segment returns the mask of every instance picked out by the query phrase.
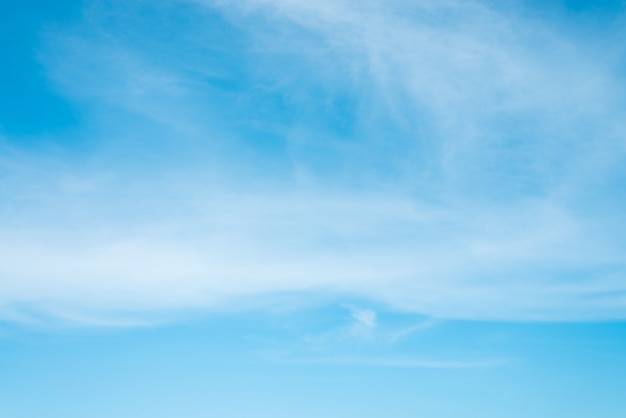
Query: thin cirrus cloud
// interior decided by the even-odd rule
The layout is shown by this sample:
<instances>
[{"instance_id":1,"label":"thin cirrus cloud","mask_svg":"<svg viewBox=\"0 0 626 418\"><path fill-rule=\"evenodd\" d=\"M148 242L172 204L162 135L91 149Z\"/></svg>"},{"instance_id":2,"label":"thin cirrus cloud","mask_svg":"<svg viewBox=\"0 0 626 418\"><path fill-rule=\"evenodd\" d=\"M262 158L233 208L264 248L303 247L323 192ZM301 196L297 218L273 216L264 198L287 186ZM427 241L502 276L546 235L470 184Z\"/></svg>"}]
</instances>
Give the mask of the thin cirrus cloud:
<instances>
[{"instance_id":1,"label":"thin cirrus cloud","mask_svg":"<svg viewBox=\"0 0 626 418\"><path fill-rule=\"evenodd\" d=\"M626 287L622 213L624 106L617 92L625 86L614 47L598 51L595 45L610 38L612 30L585 38L559 22L483 2L349 1L250 0L246 1L179 1L160 6L136 3L94 2L74 26L43 30L40 59L54 88L84 112L83 123L71 132L43 139L38 146L21 146L10 135L2 139L3 203L0 314L15 319L32 310L75 321L104 322L123 313L138 320L156 312L233 307L246 298L282 293L301 299L313 294L349 295L375 300L396 309L443 318L515 320L619 319L626 315ZM361 326L373 318L354 317ZM146 23L160 23L158 32Z\"/></svg>"}]
</instances>

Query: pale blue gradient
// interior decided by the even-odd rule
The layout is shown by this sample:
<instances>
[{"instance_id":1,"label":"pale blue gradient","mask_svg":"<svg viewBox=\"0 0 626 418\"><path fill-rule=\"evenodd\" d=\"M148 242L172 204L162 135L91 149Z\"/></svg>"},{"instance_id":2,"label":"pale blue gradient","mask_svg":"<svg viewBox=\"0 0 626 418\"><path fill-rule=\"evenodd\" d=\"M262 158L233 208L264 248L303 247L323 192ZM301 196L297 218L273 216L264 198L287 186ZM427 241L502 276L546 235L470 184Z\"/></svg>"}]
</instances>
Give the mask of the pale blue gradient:
<instances>
[{"instance_id":1,"label":"pale blue gradient","mask_svg":"<svg viewBox=\"0 0 626 418\"><path fill-rule=\"evenodd\" d=\"M251 416L352 417L624 417L626 410L622 394L626 379L626 141L625 5L623 1L530 1L320 0L6 1L0 9L0 417L247 417Z\"/></svg>"},{"instance_id":2,"label":"pale blue gradient","mask_svg":"<svg viewBox=\"0 0 626 418\"><path fill-rule=\"evenodd\" d=\"M619 418L625 411L622 396L626 369L624 324L506 324L475 322L440 323L391 345L385 341L333 341L339 347L312 347L304 334L320 333L337 326L330 318L343 316L337 307L286 316L257 314L214 316L172 326L116 331L30 331L4 328L1 346L0 414L15 417L68 416L118 417L225 416L235 417L262 416L344 417L357 415L368 417L393 416L460 417L476 415L487 417L564 416L577 417L598 416ZM377 359L411 358L424 360L422 366L349 361L350 357ZM390 325L404 318L381 315L381 322ZM500 358L501 363L479 363L479 361ZM440 363L455 358L456 365ZM289 352L289 360L276 354Z\"/></svg>"}]
</instances>

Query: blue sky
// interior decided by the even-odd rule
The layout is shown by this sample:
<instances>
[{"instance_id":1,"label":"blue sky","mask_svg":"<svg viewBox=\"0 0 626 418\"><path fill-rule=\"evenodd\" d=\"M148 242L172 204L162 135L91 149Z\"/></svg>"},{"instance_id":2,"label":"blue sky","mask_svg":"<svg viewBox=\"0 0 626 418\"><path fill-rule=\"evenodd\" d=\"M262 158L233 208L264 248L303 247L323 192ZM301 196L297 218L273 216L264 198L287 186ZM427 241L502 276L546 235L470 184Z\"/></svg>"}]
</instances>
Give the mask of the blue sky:
<instances>
[{"instance_id":1,"label":"blue sky","mask_svg":"<svg viewBox=\"0 0 626 418\"><path fill-rule=\"evenodd\" d=\"M538 417L623 417L626 411L621 389L626 383L626 203L625 84L624 23L626 7L622 1L592 1L364 0L167 0L159 2L102 0L9 2L2 2L0 22L0 268L0 415L11 417L261 416Z\"/></svg>"}]
</instances>

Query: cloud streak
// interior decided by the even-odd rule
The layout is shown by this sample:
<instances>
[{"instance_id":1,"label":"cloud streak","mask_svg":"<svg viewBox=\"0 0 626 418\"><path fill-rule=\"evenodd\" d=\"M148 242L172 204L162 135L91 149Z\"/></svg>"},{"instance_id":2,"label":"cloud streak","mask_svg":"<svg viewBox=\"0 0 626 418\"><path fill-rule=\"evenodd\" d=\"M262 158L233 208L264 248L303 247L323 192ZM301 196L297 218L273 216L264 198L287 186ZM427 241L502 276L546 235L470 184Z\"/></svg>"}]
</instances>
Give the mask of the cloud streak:
<instances>
[{"instance_id":1,"label":"cloud streak","mask_svg":"<svg viewBox=\"0 0 626 418\"><path fill-rule=\"evenodd\" d=\"M503 367L513 362L511 359L493 359L473 361L457 361L435 360L406 357L356 357L337 357L315 358L285 358L275 359L276 361L299 364L313 364L348 367L353 366L378 367L403 368L444 369L464 369Z\"/></svg>"}]
</instances>

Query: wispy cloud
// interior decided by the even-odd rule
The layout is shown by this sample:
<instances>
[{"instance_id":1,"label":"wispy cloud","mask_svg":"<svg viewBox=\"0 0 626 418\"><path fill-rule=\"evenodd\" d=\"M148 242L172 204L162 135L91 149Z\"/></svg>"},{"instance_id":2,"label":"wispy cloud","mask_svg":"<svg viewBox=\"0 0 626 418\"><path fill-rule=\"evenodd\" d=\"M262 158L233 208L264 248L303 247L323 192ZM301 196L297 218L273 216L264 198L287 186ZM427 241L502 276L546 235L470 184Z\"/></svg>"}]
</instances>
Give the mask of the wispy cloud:
<instances>
[{"instance_id":1,"label":"wispy cloud","mask_svg":"<svg viewBox=\"0 0 626 418\"><path fill-rule=\"evenodd\" d=\"M346 294L372 299L400 309L441 318L528 320L618 319L626 316L626 268L623 213L624 105L618 93L625 86L617 58L620 45L609 41L614 32L606 31L604 49L553 21L476 1L343 1L256 0L238 1L181 1L152 7L169 28L158 34L141 24L141 11L105 1L85 10L84 21L72 27L46 30L41 59L56 90L85 109L84 123L68 136L47 138L47 147L29 148L8 137L2 141L2 219L0 223L0 313L25 305L104 321L119 311L137 318L159 310L215 309L243 298L283 292ZM376 312L356 309L352 316L355 333L376 329Z\"/></svg>"},{"instance_id":2,"label":"wispy cloud","mask_svg":"<svg viewBox=\"0 0 626 418\"><path fill-rule=\"evenodd\" d=\"M350 307L350 315L353 320L353 322L350 328L350 333L355 336L360 336L367 335L377 327L378 317L377 319L377 314L374 310L361 308Z\"/></svg>"},{"instance_id":3,"label":"wispy cloud","mask_svg":"<svg viewBox=\"0 0 626 418\"><path fill-rule=\"evenodd\" d=\"M268 360L288 363L305 364L314 364L338 366L355 366L378 367L407 368L424 368L447 369L482 368L502 367L512 363L514 359L500 358L483 360L465 361L434 360L430 359L407 357L330 357L294 358L269 356Z\"/></svg>"},{"instance_id":4,"label":"wispy cloud","mask_svg":"<svg viewBox=\"0 0 626 418\"><path fill-rule=\"evenodd\" d=\"M437 326L443 322L437 319L432 318L428 318L417 323L413 325L394 330L389 333L388 340L390 344L395 344L415 334L426 331Z\"/></svg>"}]
</instances>

